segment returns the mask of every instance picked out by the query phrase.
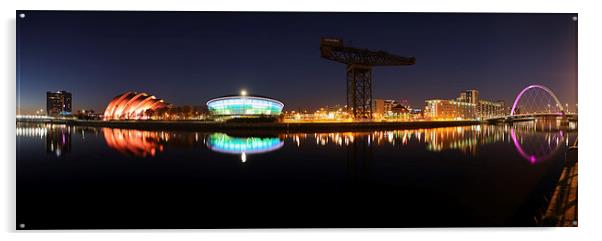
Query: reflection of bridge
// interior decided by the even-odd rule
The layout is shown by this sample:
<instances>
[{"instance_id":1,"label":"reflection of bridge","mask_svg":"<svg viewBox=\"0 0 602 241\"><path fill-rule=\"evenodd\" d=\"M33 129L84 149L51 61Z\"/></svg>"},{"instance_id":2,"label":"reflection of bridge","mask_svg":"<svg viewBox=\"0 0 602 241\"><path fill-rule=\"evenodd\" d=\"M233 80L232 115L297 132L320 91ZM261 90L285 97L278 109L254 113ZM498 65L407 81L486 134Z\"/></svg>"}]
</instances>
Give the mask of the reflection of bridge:
<instances>
[{"instance_id":1,"label":"reflection of bridge","mask_svg":"<svg viewBox=\"0 0 602 241\"><path fill-rule=\"evenodd\" d=\"M503 121L508 122L528 120L532 120L538 118L559 118L571 120L573 119L577 119L577 113L569 113L567 109L564 108L559 100L552 90L542 85L533 84L528 86L519 92L513 103L512 108L509 115L490 118L487 121Z\"/></svg>"},{"instance_id":2,"label":"reflection of bridge","mask_svg":"<svg viewBox=\"0 0 602 241\"><path fill-rule=\"evenodd\" d=\"M531 138L524 138L519 134L517 135L519 128L512 127L510 130L511 139L517 151L523 158L527 160L532 164L546 160L554 156L563 144L566 138L566 134L561 130L557 132L545 133L541 133L545 135L541 137L534 136Z\"/></svg>"}]
</instances>

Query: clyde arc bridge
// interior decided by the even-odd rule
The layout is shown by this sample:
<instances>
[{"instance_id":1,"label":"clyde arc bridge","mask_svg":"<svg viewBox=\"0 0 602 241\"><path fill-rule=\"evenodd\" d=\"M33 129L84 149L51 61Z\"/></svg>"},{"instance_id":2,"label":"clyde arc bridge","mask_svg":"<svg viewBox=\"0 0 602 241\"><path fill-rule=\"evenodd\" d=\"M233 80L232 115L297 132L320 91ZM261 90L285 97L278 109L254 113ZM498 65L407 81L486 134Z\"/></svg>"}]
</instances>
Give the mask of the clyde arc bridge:
<instances>
[{"instance_id":1,"label":"clyde arc bridge","mask_svg":"<svg viewBox=\"0 0 602 241\"><path fill-rule=\"evenodd\" d=\"M519 92L516 97L510 110L510 113L506 115L487 119L490 120L504 120L508 121L517 120L528 118L553 117L574 118L578 117L576 112L569 112L568 106L563 106L553 91L549 88L545 86L537 84L533 84L526 87Z\"/></svg>"}]
</instances>

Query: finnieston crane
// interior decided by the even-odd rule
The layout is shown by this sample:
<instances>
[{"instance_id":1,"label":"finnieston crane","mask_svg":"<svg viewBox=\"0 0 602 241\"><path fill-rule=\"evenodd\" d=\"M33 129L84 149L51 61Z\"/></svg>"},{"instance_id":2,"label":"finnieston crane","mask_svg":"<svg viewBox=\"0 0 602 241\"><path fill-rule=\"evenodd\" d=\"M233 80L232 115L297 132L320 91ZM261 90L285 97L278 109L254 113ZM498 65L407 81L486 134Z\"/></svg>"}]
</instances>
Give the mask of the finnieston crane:
<instances>
[{"instance_id":1,"label":"finnieston crane","mask_svg":"<svg viewBox=\"0 0 602 241\"><path fill-rule=\"evenodd\" d=\"M320 46L321 57L333 61L345 64L347 65L347 109L351 108L353 115L355 119L372 119L372 66L394 66L411 65L415 64L416 59L413 57L403 57L395 55L382 51L375 51L345 46L342 39L334 38L322 38Z\"/></svg>"}]
</instances>

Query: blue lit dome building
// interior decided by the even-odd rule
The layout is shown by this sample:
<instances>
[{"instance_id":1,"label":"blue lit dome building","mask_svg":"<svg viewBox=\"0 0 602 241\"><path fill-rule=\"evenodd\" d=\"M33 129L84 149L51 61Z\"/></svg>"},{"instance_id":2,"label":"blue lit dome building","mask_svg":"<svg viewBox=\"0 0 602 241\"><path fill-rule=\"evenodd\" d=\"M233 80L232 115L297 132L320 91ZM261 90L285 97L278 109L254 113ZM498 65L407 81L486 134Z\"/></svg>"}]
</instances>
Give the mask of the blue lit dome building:
<instances>
[{"instance_id":1,"label":"blue lit dome building","mask_svg":"<svg viewBox=\"0 0 602 241\"><path fill-rule=\"evenodd\" d=\"M224 118L267 117L277 117L281 115L284 104L280 101L266 97L260 96L236 95L229 96L225 96L212 99L207 102L207 106L209 111L212 116Z\"/></svg>"}]
</instances>

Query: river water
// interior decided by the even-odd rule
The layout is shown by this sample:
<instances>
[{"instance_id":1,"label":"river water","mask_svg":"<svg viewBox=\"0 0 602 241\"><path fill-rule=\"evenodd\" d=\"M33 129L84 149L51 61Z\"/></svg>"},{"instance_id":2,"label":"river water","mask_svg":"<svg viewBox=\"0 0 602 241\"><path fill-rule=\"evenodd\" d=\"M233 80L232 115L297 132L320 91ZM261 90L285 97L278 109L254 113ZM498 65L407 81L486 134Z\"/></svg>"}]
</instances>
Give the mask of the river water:
<instances>
[{"instance_id":1,"label":"river water","mask_svg":"<svg viewBox=\"0 0 602 241\"><path fill-rule=\"evenodd\" d=\"M17 123L17 224L19 229L161 228L348 227L456 227L537 226L537 219L546 207L562 169L566 150L577 139L577 124L550 119L509 124L369 132L303 133L272 133L264 135L251 135L243 133L216 133L99 128L58 125Z\"/></svg>"}]
</instances>

